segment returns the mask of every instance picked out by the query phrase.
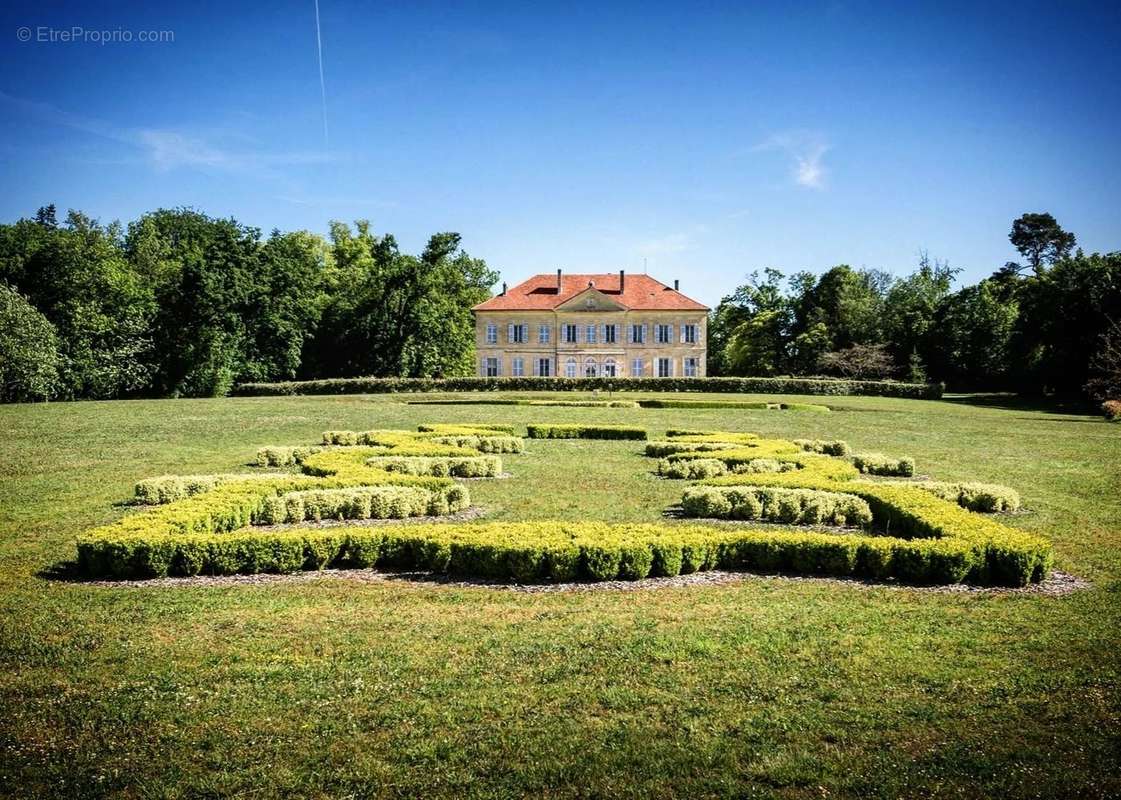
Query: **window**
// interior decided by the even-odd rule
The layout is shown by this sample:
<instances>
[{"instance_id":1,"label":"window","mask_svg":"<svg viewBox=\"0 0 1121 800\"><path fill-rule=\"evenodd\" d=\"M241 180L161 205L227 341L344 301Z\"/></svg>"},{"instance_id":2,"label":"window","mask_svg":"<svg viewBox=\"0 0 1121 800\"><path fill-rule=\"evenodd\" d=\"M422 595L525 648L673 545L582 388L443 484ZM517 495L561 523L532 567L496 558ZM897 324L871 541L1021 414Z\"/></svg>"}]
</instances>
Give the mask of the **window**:
<instances>
[{"instance_id":1,"label":"window","mask_svg":"<svg viewBox=\"0 0 1121 800\"><path fill-rule=\"evenodd\" d=\"M616 377L616 364L614 360L615 359L607 358L603 364L602 373L604 377L609 377L613 378Z\"/></svg>"},{"instance_id":2,"label":"window","mask_svg":"<svg viewBox=\"0 0 1121 800\"><path fill-rule=\"evenodd\" d=\"M486 326L486 343L490 345L497 344L497 325L492 323L491 323Z\"/></svg>"},{"instance_id":3,"label":"window","mask_svg":"<svg viewBox=\"0 0 1121 800\"><path fill-rule=\"evenodd\" d=\"M584 377L593 378L597 376L597 369L595 360L592 357L585 360L584 373Z\"/></svg>"},{"instance_id":4,"label":"window","mask_svg":"<svg viewBox=\"0 0 1121 800\"><path fill-rule=\"evenodd\" d=\"M596 325L592 324L586 325L586 335L585 339L586 343L593 344L597 342L597 336Z\"/></svg>"},{"instance_id":5,"label":"window","mask_svg":"<svg viewBox=\"0 0 1121 800\"><path fill-rule=\"evenodd\" d=\"M485 361L485 377L495 377L499 376L499 359L496 357L488 357Z\"/></svg>"},{"instance_id":6,"label":"window","mask_svg":"<svg viewBox=\"0 0 1121 800\"><path fill-rule=\"evenodd\" d=\"M608 324L604 326L604 343L611 344L615 344L617 340L617 325L613 324Z\"/></svg>"},{"instance_id":7,"label":"window","mask_svg":"<svg viewBox=\"0 0 1121 800\"><path fill-rule=\"evenodd\" d=\"M511 376L520 377L524 376L524 359L521 357L515 357L512 362L512 369Z\"/></svg>"},{"instance_id":8,"label":"window","mask_svg":"<svg viewBox=\"0 0 1121 800\"><path fill-rule=\"evenodd\" d=\"M698 371L698 359L694 357L689 357L684 359L683 366L683 373L685 377L697 377Z\"/></svg>"},{"instance_id":9,"label":"window","mask_svg":"<svg viewBox=\"0 0 1121 800\"><path fill-rule=\"evenodd\" d=\"M565 324L565 343L576 343L578 339L577 336L578 326L575 324Z\"/></svg>"},{"instance_id":10,"label":"window","mask_svg":"<svg viewBox=\"0 0 1121 800\"><path fill-rule=\"evenodd\" d=\"M570 358L566 360L565 369L565 375L569 378L577 378L577 370L578 366L575 358Z\"/></svg>"},{"instance_id":11,"label":"window","mask_svg":"<svg viewBox=\"0 0 1121 800\"><path fill-rule=\"evenodd\" d=\"M548 324L539 324L538 339L539 344L548 344L550 341L550 335L551 329Z\"/></svg>"},{"instance_id":12,"label":"window","mask_svg":"<svg viewBox=\"0 0 1121 800\"><path fill-rule=\"evenodd\" d=\"M694 324L686 324L682 326L683 330L683 339L685 343L691 344L695 344L697 340L697 326Z\"/></svg>"},{"instance_id":13,"label":"window","mask_svg":"<svg viewBox=\"0 0 1121 800\"><path fill-rule=\"evenodd\" d=\"M632 363L631 373L632 377L644 377L644 364L642 358L635 358Z\"/></svg>"},{"instance_id":14,"label":"window","mask_svg":"<svg viewBox=\"0 0 1121 800\"><path fill-rule=\"evenodd\" d=\"M656 327L656 343L661 344L668 344L672 342L672 325L666 324L658 324Z\"/></svg>"},{"instance_id":15,"label":"window","mask_svg":"<svg viewBox=\"0 0 1121 800\"><path fill-rule=\"evenodd\" d=\"M528 326L525 324L508 324L508 341L512 343L525 343L528 339Z\"/></svg>"},{"instance_id":16,"label":"window","mask_svg":"<svg viewBox=\"0 0 1121 800\"><path fill-rule=\"evenodd\" d=\"M633 343L641 344L645 343L645 334L646 326L642 324L631 324L631 339Z\"/></svg>"},{"instance_id":17,"label":"window","mask_svg":"<svg viewBox=\"0 0 1121 800\"><path fill-rule=\"evenodd\" d=\"M670 358L659 358L657 361L658 377L664 378L667 377L672 377L672 363Z\"/></svg>"},{"instance_id":18,"label":"window","mask_svg":"<svg viewBox=\"0 0 1121 800\"><path fill-rule=\"evenodd\" d=\"M551 360L548 358L542 358L538 360L538 374L543 377L549 377L551 374Z\"/></svg>"}]
</instances>

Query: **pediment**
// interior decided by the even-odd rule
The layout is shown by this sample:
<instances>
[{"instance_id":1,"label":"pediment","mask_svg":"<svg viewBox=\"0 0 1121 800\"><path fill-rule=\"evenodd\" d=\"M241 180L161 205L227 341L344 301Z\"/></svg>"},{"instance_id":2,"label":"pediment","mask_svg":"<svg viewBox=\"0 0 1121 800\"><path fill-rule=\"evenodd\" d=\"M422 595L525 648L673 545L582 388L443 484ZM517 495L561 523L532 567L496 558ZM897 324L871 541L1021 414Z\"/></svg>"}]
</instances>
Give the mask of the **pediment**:
<instances>
[{"instance_id":1,"label":"pediment","mask_svg":"<svg viewBox=\"0 0 1121 800\"><path fill-rule=\"evenodd\" d=\"M593 312L600 311L622 311L628 308L616 300L593 287L589 287L558 306L557 310L570 312L579 311Z\"/></svg>"}]
</instances>

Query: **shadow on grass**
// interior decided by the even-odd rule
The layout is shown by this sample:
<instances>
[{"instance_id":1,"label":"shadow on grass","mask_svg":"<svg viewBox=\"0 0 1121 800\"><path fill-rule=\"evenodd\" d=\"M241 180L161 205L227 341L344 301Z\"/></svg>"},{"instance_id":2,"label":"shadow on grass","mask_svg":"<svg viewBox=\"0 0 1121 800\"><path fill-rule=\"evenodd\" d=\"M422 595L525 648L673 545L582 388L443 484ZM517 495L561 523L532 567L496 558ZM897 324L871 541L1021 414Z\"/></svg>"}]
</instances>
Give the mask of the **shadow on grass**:
<instances>
[{"instance_id":1,"label":"shadow on grass","mask_svg":"<svg viewBox=\"0 0 1121 800\"><path fill-rule=\"evenodd\" d=\"M57 562L37 572L36 577L47 580L62 582L78 583L88 581L88 577L83 575L80 571L77 560L66 560Z\"/></svg>"},{"instance_id":2,"label":"shadow on grass","mask_svg":"<svg viewBox=\"0 0 1121 800\"><path fill-rule=\"evenodd\" d=\"M1083 416L1096 414L1094 407L1084 399L1076 396L1051 397L1029 396L1009 393L980 393L976 394L947 395L943 397L943 402L960 405L1026 412Z\"/></svg>"}]
</instances>

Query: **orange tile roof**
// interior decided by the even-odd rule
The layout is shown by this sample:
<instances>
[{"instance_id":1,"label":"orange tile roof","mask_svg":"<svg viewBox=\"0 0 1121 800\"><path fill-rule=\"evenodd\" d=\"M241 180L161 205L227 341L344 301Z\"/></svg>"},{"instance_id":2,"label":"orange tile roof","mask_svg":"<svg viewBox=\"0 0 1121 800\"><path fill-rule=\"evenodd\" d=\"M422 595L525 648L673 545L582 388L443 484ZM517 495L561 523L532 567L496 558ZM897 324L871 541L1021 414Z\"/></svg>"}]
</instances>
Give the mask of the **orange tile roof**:
<instances>
[{"instance_id":1,"label":"orange tile roof","mask_svg":"<svg viewBox=\"0 0 1121 800\"><path fill-rule=\"evenodd\" d=\"M625 274L621 291L619 273L587 274L562 273L560 290L558 291L556 274L538 274L521 283L509 288L506 292L474 306L475 311L514 310L552 310L591 287L631 310L686 310L707 311L708 307L688 297L676 290L645 274Z\"/></svg>"}]
</instances>

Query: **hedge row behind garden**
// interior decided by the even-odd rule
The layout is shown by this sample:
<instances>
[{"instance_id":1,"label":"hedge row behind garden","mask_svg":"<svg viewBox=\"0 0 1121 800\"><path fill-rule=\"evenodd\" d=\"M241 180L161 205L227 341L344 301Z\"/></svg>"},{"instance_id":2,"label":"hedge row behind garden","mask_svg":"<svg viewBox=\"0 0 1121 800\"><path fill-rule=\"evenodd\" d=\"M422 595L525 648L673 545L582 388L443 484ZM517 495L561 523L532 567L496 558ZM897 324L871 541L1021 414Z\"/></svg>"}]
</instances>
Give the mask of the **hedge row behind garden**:
<instances>
[{"instance_id":1,"label":"hedge row behind garden","mask_svg":"<svg viewBox=\"0 0 1121 800\"><path fill-rule=\"evenodd\" d=\"M923 399L940 399L944 389L943 384L921 384L897 382L793 377L613 378L510 377L504 378L469 377L451 378L383 378L361 377L266 383L242 383L233 388L232 395L239 396L372 394L410 392L531 391L597 391L694 392L822 395L861 395Z\"/></svg>"}]
</instances>

